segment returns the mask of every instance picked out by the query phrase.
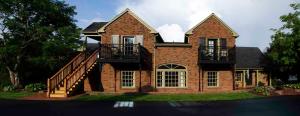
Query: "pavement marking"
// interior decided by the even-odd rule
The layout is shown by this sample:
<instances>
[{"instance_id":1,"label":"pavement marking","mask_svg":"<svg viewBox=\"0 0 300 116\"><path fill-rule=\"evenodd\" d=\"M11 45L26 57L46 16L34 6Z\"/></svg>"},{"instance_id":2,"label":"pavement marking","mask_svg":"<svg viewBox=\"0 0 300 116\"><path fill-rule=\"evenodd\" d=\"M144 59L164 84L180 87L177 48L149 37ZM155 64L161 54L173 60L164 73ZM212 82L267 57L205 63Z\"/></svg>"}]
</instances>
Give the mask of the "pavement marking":
<instances>
[{"instance_id":1,"label":"pavement marking","mask_svg":"<svg viewBox=\"0 0 300 116\"><path fill-rule=\"evenodd\" d=\"M134 107L134 102L132 101L117 101L114 105L113 107L116 108L127 108L125 107L130 108Z\"/></svg>"},{"instance_id":2,"label":"pavement marking","mask_svg":"<svg viewBox=\"0 0 300 116\"><path fill-rule=\"evenodd\" d=\"M180 107L182 105L180 103L176 102L167 102L173 107Z\"/></svg>"}]
</instances>

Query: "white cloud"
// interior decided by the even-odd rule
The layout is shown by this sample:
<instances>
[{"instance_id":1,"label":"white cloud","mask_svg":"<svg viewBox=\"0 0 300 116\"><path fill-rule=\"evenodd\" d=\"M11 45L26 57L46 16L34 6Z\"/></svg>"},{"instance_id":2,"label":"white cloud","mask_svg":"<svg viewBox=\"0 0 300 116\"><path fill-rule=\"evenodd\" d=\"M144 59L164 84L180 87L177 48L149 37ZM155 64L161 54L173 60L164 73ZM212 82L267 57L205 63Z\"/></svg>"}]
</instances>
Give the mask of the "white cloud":
<instances>
[{"instance_id":1,"label":"white cloud","mask_svg":"<svg viewBox=\"0 0 300 116\"><path fill-rule=\"evenodd\" d=\"M173 42L173 41L178 42L183 42L184 34L184 33L181 27L177 24L167 24L163 25L157 28L157 32L158 30L163 38L169 38L164 40L166 41Z\"/></svg>"},{"instance_id":2,"label":"white cloud","mask_svg":"<svg viewBox=\"0 0 300 116\"><path fill-rule=\"evenodd\" d=\"M218 16L231 27L238 32L240 36L237 40L237 46L254 46L259 47L263 50L267 46L270 41L270 35L273 33L268 29L280 27L281 23L278 17L287 13L292 9L288 8L290 3L295 2L295 0L273 1L275 0L228 0L224 1L216 0L138 0L140 1L132 0L124 0L119 7L116 12L118 13L122 11L126 8L129 8L144 20L159 31L162 35L165 41L182 41L184 40L182 31L185 32L192 27L201 21L211 13L214 12ZM174 27L178 32L178 34L175 34L170 27ZM181 32L178 30L182 30ZM177 37L173 37L176 35Z\"/></svg>"}]
</instances>

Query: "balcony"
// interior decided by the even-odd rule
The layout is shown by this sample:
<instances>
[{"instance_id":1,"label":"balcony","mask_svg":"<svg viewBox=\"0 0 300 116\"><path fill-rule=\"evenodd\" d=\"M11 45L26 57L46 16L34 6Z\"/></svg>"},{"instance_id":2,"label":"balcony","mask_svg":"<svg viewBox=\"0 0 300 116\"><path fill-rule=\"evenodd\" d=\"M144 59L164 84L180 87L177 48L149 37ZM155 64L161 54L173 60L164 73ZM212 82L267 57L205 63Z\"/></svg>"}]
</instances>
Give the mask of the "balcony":
<instances>
[{"instance_id":1,"label":"balcony","mask_svg":"<svg viewBox=\"0 0 300 116\"><path fill-rule=\"evenodd\" d=\"M102 63L141 63L142 60L141 59L144 55L147 52L142 52L146 50L140 45L138 44L100 44L99 62Z\"/></svg>"},{"instance_id":2,"label":"balcony","mask_svg":"<svg viewBox=\"0 0 300 116\"><path fill-rule=\"evenodd\" d=\"M235 63L235 47L219 46L202 46L200 47L199 48L199 65L219 65L223 66L236 64Z\"/></svg>"}]
</instances>

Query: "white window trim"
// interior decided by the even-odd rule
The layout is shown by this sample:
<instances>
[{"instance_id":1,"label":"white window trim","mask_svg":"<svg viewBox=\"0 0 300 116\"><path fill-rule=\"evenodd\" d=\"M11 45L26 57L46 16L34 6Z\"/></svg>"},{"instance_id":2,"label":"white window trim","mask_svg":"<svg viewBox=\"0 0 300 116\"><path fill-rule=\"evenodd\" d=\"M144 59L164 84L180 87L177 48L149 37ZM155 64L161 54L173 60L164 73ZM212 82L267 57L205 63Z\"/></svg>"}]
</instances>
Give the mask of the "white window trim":
<instances>
[{"instance_id":1,"label":"white window trim","mask_svg":"<svg viewBox=\"0 0 300 116\"><path fill-rule=\"evenodd\" d=\"M131 89L136 88L135 85L135 71L131 71L130 70L126 71L121 71L120 85L121 88L127 89ZM133 75L133 85L131 87L127 86L123 86L123 72L134 72L132 73Z\"/></svg>"},{"instance_id":2,"label":"white window trim","mask_svg":"<svg viewBox=\"0 0 300 116\"><path fill-rule=\"evenodd\" d=\"M219 87L219 79L220 81L219 76L219 71L207 71L206 74L207 78L206 83L207 81L207 87L210 88L215 88ZM208 72L216 72L217 74L217 85L215 86L209 86L208 83Z\"/></svg>"},{"instance_id":3,"label":"white window trim","mask_svg":"<svg viewBox=\"0 0 300 116\"><path fill-rule=\"evenodd\" d=\"M133 44L137 44L135 43L136 41L136 35L121 35L121 40L120 44L124 45L125 44L124 41L125 43L125 38L128 37L133 37L134 39Z\"/></svg>"},{"instance_id":4,"label":"white window trim","mask_svg":"<svg viewBox=\"0 0 300 116\"><path fill-rule=\"evenodd\" d=\"M157 69L156 72L156 78L155 83L156 81L156 87L159 88L188 88L188 76L187 69ZM167 71L174 71L178 72L178 77L179 75L178 82L178 87L166 87L165 84L165 72ZM185 82L186 87L185 85L185 87L179 86L181 85L180 80L181 82L180 76L180 72L185 72L185 79L186 77ZM161 79L162 77L162 81L161 85L163 86L157 86L157 72L162 72Z\"/></svg>"}]
</instances>

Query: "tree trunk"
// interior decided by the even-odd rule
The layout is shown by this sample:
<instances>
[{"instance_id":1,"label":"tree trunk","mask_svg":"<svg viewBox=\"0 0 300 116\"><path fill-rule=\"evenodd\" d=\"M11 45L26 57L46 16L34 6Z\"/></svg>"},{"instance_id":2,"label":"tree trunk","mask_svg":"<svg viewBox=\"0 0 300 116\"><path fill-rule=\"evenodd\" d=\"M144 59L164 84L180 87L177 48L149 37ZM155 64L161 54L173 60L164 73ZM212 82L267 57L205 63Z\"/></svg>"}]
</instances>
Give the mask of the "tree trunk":
<instances>
[{"instance_id":1,"label":"tree trunk","mask_svg":"<svg viewBox=\"0 0 300 116\"><path fill-rule=\"evenodd\" d=\"M9 72L10 80L12 85L16 88L20 86L20 80L18 74L18 72L17 71L13 71L9 68L7 68Z\"/></svg>"}]
</instances>

